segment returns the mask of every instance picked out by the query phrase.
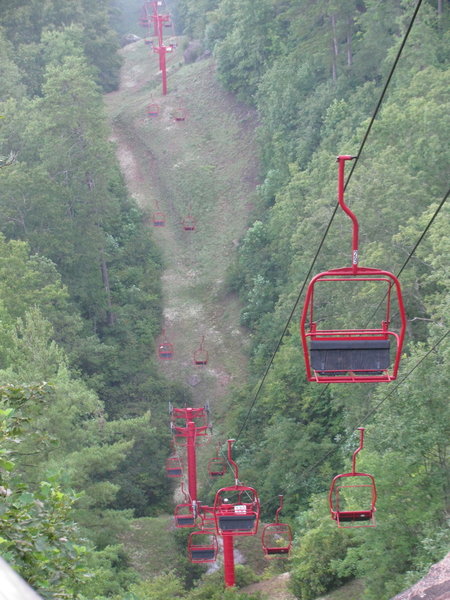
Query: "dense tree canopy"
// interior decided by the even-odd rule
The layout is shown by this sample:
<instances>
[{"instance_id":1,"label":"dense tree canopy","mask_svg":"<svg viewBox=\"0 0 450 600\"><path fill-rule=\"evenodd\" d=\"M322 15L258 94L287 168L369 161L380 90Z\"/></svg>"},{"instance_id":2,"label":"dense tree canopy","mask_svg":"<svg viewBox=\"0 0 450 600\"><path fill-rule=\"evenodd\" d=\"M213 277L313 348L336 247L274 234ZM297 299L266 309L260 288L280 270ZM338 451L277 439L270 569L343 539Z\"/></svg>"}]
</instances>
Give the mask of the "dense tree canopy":
<instances>
[{"instance_id":1,"label":"dense tree canopy","mask_svg":"<svg viewBox=\"0 0 450 600\"><path fill-rule=\"evenodd\" d=\"M178 30L200 41L212 54L222 86L259 113L258 141L263 175L254 214L227 275L227 290L240 295L242 323L251 338L250 381L226 400L222 432L243 428L236 449L243 480L250 480L264 497L264 518L273 515L279 493L286 494L285 515L295 528L298 541L290 565L293 591L300 600L311 600L352 577L363 579L367 600L386 600L419 577L448 547L447 515L450 506L448 374L450 370L448 242L449 88L449 4L424 0L376 117L370 120L417 4L411 0L261 0L172 0ZM154 515L166 505L170 486L160 475L169 436L152 427L170 402L188 397L180 385L160 378L150 357L161 319L161 257L143 224L143 215L127 194L111 145L101 95L118 85L118 37L110 28L110 11L124 2L77 0L11 1L0 11L0 157L16 156L14 163L0 169L0 547L5 557L46 598L143 600L173 598L249 598L220 588L214 575L186 592L182 560L153 580L143 581L129 569L117 534L128 530L133 515ZM400 272L409 321L400 378L395 385L321 386L306 383L297 327L299 297L309 273L350 264L350 223L339 211L333 218L336 183L335 155L360 153L345 193L361 222L360 264ZM359 466L376 477L379 494L376 529L337 531L324 500L332 476L348 467L356 441L353 430L363 423L367 427L366 444ZM340 290L321 299L321 310L347 324L358 310L366 318L378 318L377 301L368 290L348 294Z\"/></svg>"},{"instance_id":2,"label":"dense tree canopy","mask_svg":"<svg viewBox=\"0 0 450 600\"><path fill-rule=\"evenodd\" d=\"M448 436L445 394L449 342L448 325L448 204L439 207L448 192L448 152L449 118L448 7L439 2L423 2L347 190L347 199L361 221L360 264L400 273L408 313L408 336L402 372L407 378L389 399L384 386L332 386L324 390L305 384L296 325L291 322L240 440L244 472L265 495L275 499L280 489L286 491L288 511L297 517L300 540L293 562L293 587L299 598L312 599L350 576L364 577L367 598L386 599L402 589L444 552L448 506ZM230 268L228 286L239 292L243 303L241 322L253 332L252 362L256 383L264 373L301 288L333 211L336 185L335 155L357 153L415 8L415 2L322 1L246 3L223 0L200 17L189 0L182 2L188 30L214 52L220 81L242 99L256 106L260 117L259 133L265 177L260 189L258 215L241 242L236 263ZM346 436L371 413L363 465L378 478L380 487L379 526L365 535L344 536L332 529L326 509L313 494L322 490L351 449ZM348 265L352 230L346 216L336 214L311 272ZM377 303L368 296L356 293L350 300L340 292L322 300L325 310L338 312L341 323L349 322L359 306L363 314ZM237 399L241 405L229 427L239 426L252 400L251 385ZM433 223L412 257L408 256L434 215Z\"/></svg>"}]
</instances>

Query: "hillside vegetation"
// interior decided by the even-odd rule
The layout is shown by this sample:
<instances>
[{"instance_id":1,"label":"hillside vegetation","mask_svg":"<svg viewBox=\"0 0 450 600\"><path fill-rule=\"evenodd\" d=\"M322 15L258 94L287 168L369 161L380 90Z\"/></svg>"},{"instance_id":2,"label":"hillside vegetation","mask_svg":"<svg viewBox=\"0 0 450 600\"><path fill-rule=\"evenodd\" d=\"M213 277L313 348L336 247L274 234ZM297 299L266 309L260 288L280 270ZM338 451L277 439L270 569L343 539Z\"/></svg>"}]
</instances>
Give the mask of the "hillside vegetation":
<instances>
[{"instance_id":1,"label":"hillside vegetation","mask_svg":"<svg viewBox=\"0 0 450 600\"><path fill-rule=\"evenodd\" d=\"M114 22L122 33L141 2L65 0L26 3L14 0L0 12L0 181L0 340L0 553L46 599L90 600L249 599L290 581L286 597L311 600L333 593L357 600L387 600L420 578L447 551L450 500L448 375L450 371L449 290L449 8L442 1L310 0L173 0L167 4L175 19L178 48L169 61L169 94L162 98L156 58L141 41L119 51ZM215 442L237 437L235 448L241 479L259 490L265 522L273 519L279 494L286 496L283 516L295 530L292 560L270 565L262 576L259 542L255 537L239 546L248 564L237 569L238 590L224 590L221 570L210 574L186 561L186 532L172 532L169 517L174 491L164 475L163 463L170 449L167 405L211 405ZM337 154L358 155L345 194L361 223L360 264L400 273L409 326L398 381L388 384L316 384L307 382L297 327L307 279L325 269L350 265L350 222L340 211L335 214ZM334 474L348 471L358 440L354 429L366 426L365 448L358 457L358 469L375 476L378 492L377 527L339 530L328 514L327 492ZM350 293L341 289L320 299L321 313L347 326L357 314L365 323L379 323L378 297L370 289ZM154 348L163 329L175 344L175 360L158 364ZM206 368L195 369L191 355L203 337L211 358ZM192 38L200 60L185 65L181 53ZM211 503L214 490L199 469L202 500ZM196 217L196 232L183 231L182 221L189 212ZM166 227L152 228L152 212L165 211ZM158 118L145 115L149 102L159 103ZM373 113L390 74L390 81L375 118ZM184 122L173 121L179 107L187 112Z\"/></svg>"},{"instance_id":2,"label":"hillside vegetation","mask_svg":"<svg viewBox=\"0 0 450 600\"><path fill-rule=\"evenodd\" d=\"M222 84L259 111L263 175L259 199L260 213L240 243L238 258L229 273L229 287L239 292L242 301L241 322L252 331L251 369L257 382L261 379L287 323L288 327L259 394L251 384L233 401L242 407L228 423L229 431L236 431L252 409L239 439L241 476L256 486L265 501L266 515L274 514L278 493L285 492L287 510L296 525L298 540L291 565L293 590L301 600L309 600L355 575L365 581L365 598L387 599L409 584L445 553L449 501L447 376L449 352L448 321L449 292L448 259L448 143L448 9L440 3L422 2L372 127L371 118L413 16L415 2L259 2L226 0L199 4L186 0L178 3L186 30L213 52ZM332 219L336 198L336 158L338 154L360 155L347 187L347 201L361 220L360 264L400 272L408 318L408 334L398 384L361 384L318 386L306 383L298 335L298 308L291 314L311 267L313 273L350 264L351 234L349 218L339 213ZM379 493L376 529L338 531L327 515L326 491L333 475L348 469L357 440L351 431L363 424L367 426L366 447L359 457L359 469L375 475ZM335 316L347 325L358 311L365 321L376 323L378 302L364 291L347 296L342 290L321 301L322 314Z\"/></svg>"}]
</instances>

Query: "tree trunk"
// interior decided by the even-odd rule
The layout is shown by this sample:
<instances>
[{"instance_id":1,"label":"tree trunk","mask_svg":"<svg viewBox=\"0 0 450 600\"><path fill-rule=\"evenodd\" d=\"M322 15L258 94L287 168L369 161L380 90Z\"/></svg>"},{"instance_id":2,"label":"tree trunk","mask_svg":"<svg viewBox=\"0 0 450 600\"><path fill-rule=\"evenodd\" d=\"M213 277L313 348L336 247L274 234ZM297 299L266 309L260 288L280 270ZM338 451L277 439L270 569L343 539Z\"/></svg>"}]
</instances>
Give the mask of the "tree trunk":
<instances>
[{"instance_id":1,"label":"tree trunk","mask_svg":"<svg viewBox=\"0 0 450 600\"><path fill-rule=\"evenodd\" d=\"M116 316L112 310L112 306L110 286L108 268L104 256L104 252L102 249L101 254L101 259L100 263L103 283L105 289L107 301L108 310L107 311L107 323L111 326L115 324L116 320Z\"/></svg>"},{"instance_id":2,"label":"tree trunk","mask_svg":"<svg viewBox=\"0 0 450 600\"><path fill-rule=\"evenodd\" d=\"M338 43L336 35L336 18L335 14L330 16L332 31L331 51L332 57L332 79L334 83L337 79L337 65L338 47Z\"/></svg>"},{"instance_id":3,"label":"tree trunk","mask_svg":"<svg viewBox=\"0 0 450 600\"><path fill-rule=\"evenodd\" d=\"M351 16L349 16L347 22L348 27L347 28L347 66L351 67L352 63L352 40L353 24L353 20Z\"/></svg>"}]
</instances>

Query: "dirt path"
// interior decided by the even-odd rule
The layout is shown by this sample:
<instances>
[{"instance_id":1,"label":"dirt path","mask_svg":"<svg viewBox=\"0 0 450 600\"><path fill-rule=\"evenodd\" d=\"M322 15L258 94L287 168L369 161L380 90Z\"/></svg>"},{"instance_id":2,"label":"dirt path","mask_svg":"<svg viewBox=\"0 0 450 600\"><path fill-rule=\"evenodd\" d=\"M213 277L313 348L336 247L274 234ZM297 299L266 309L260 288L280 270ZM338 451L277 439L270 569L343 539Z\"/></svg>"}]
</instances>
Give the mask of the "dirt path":
<instances>
[{"instance_id":1,"label":"dirt path","mask_svg":"<svg viewBox=\"0 0 450 600\"><path fill-rule=\"evenodd\" d=\"M224 279L227 268L233 259L237 242L245 230L257 182L257 156L253 137L256 125L255 114L241 107L219 87L214 76L214 65L210 59L186 66L182 64L181 51L170 57L168 73L169 94L160 97L160 75L157 69L157 58L141 41L123 48L124 63L120 89L106 96L106 104L120 163L130 193L149 216L148 222L151 232L163 253L165 265L163 276L164 312L164 327L168 339L174 346L174 360L158 361L161 371L170 378L189 385L193 392L193 405L198 406L210 401L212 408L218 401L229 389L230 385L243 383L246 375L246 333L239 325L239 305L236 297L224 292ZM193 365L193 353L200 344L203 335L209 355L208 365L201 367ZM153 227L151 216L155 210L163 211L167 220L165 227ZM189 214L195 217L196 231L183 231L182 221ZM146 117L146 108L149 103L158 103L158 117ZM173 115L182 110L186 120L176 121Z\"/></svg>"}]
</instances>

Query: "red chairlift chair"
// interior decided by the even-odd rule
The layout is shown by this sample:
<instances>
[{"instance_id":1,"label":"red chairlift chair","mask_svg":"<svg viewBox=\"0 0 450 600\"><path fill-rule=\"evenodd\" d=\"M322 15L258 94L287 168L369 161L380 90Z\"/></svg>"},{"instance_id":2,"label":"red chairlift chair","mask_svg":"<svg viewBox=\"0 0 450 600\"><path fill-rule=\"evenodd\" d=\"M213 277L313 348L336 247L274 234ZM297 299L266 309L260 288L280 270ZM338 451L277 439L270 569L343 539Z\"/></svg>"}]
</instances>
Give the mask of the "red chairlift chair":
<instances>
[{"instance_id":1,"label":"red chairlift chair","mask_svg":"<svg viewBox=\"0 0 450 600\"><path fill-rule=\"evenodd\" d=\"M360 426L360 444L353 454L352 461L352 472L335 476L332 482L329 493L329 503L331 516L337 523L339 528L375 527L375 505L377 497L375 481L373 476L369 474L356 472L356 456L363 447L364 437L364 428ZM348 496L353 494L359 497L355 498L349 500ZM354 508L354 502L363 508Z\"/></svg>"},{"instance_id":2,"label":"red chairlift chair","mask_svg":"<svg viewBox=\"0 0 450 600\"><path fill-rule=\"evenodd\" d=\"M224 458L219 456L220 444L218 444L216 450L216 455L208 461L207 468L209 477L214 478L223 476L226 472L227 468L227 463Z\"/></svg>"},{"instance_id":3,"label":"red chairlift chair","mask_svg":"<svg viewBox=\"0 0 450 600\"><path fill-rule=\"evenodd\" d=\"M165 225L165 216L164 212L156 211L153 215L152 219L154 228L155 227L164 227Z\"/></svg>"},{"instance_id":4,"label":"red chairlift chair","mask_svg":"<svg viewBox=\"0 0 450 600\"><path fill-rule=\"evenodd\" d=\"M177 478L182 477L183 471L181 462L178 456L172 456L167 458L166 463L166 473L168 477L173 478Z\"/></svg>"},{"instance_id":5,"label":"red chairlift chair","mask_svg":"<svg viewBox=\"0 0 450 600\"><path fill-rule=\"evenodd\" d=\"M293 539L291 527L288 524L279 522L279 513L281 512L283 504L283 496L279 495L279 506L276 512L275 523L267 524L263 529L261 541L265 558L270 559L285 558L289 557Z\"/></svg>"},{"instance_id":6,"label":"red chairlift chair","mask_svg":"<svg viewBox=\"0 0 450 600\"><path fill-rule=\"evenodd\" d=\"M185 528L194 527L196 524L196 519L197 517L195 504L191 501L189 497L186 493L184 489L183 482L181 482L181 490L185 498L185 502L180 504L176 505L174 513L175 523L176 528Z\"/></svg>"},{"instance_id":7,"label":"red chairlift chair","mask_svg":"<svg viewBox=\"0 0 450 600\"><path fill-rule=\"evenodd\" d=\"M158 344L158 355L161 360L172 360L174 352L173 344L168 341L165 335L165 330L163 330L160 341Z\"/></svg>"},{"instance_id":8,"label":"red chairlift chair","mask_svg":"<svg viewBox=\"0 0 450 600\"><path fill-rule=\"evenodd\" d=\"M144 38L144 44L146 45L153 46L153 40L150 38Z\"/></svg>"},{"instance_id":9,"label":"red chairlift chair","mask_svg":"<svg viewBox=\"0 0 450 600\"><path fill-rule=\"evenodd\" d=\"M178 107L174 109L173 114L173 119L178 122L185 121L186 117L186 111L183 107Z\"/></svg>"},{"instance_id":10,"label":"red chairlift chair","mask_svg":"<svg viewBox=\"0 0 450 600\"><path fill-rule=\"evenodd\" d=\"M256 535L259 523L260 507L259 497L255 489L251 487L240 485L238 478L238 469L237 464L232 460L231 449L234 440L228 440L228 461L233 468L235 476L235 485L231 486L225 487L217 491L214 502L214 511L216 527L216 531L219 535L226 536L233 536Z\"/></svg>"},{"instance_id":11,"label":"red chairlift chair","mask_svg":"<svg viewBox=\"0 0 450 600\"><path fill-rule=\"evenodd\" d=\"M194 364L199 366L203 366L207 365L209 356L208 351L204 348L203 343L204 345L204 336L202 336L202 338L201 343L199 347L194 353Z\"/></svg>"},{"instance_id":12,"label":"red chairlift chair","mask_svg":"<svg viewBox=\"0 0 450 600\"><path fill-rule=\"evenodd\" d=\"M225 474L227 467L226 461L222 458L217 456L209 460L207 468L208 468L208 473L211 478L221 477Z\"/></svg>"},{"instance_id":13,"label":"red chairlift chair","mask_svg":"<svg viewBox=\"0 0 450 600\"><path fill-rule=\"evenodd\" d=\"M217 559L218 547L217 537L215 531L210 529L202 529L197 531L191 532L188 539L188 552L189 560L193 563L206 563L213 562Z\"/></svg>"},{"instance_id":14,"label":"red chairlift chair","mask_svg":"<svg viewBox=\"0 0 450 600\"><path fill-rule=\"evenodd\" d=\"M152 117L157 117L159 114L160 108L158 104L156 103L152 103L147 106L147 111L146 109L147 116Z\"/></svg>"},{"instance_id":15,"label":"red chairlift chair","mask_svg":"<svg viewBox=\"0 0 450 600\"><path fill-rule=\"evenodd\" d=\"M339 156L337 160L339 165L338 178L338 203L353 222L352 266L325 271L313 277L308 287L300 323L300 332L304 355L307 380L320 383L355 382L387 382L396 380L406 328L406 318L400 285L397 277L390 272L374 268L358 267L358 238L359 228L357 218L344 202L344 177L345 161L355 158L351 156ZM316 284L325 282L335 284L340 282L377 284L386 286L384 319L379 327L344 329L339 327L320 329L314 313L314 298ZM398 334L390 328L393 296L396 296L400 323ZM391 340L395 341L395 357L391 368ZM347 300L350 305L351 296Z\"/></svg>"},{"instance_id":16,"label":"red chairlift chair","mask_svg":"<svg viewBox=\"0 0 450 600\"><path fill-rule=\"evenodd\" d=\"M196 227L195 219L192 215L188 215L183 219L182 224L184 231L195 231Z\"/></svg>"}]
</instances>

